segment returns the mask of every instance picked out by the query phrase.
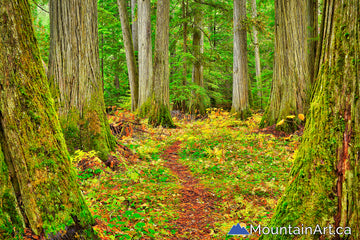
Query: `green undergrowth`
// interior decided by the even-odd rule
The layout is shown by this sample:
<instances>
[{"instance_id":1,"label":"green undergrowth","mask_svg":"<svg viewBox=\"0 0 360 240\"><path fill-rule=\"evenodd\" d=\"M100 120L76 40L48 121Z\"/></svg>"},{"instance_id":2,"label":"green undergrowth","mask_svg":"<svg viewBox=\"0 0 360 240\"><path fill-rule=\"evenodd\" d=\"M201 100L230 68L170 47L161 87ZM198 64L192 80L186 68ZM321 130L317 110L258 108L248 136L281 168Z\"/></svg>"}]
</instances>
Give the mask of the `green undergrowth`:
<instances>
[{"instance_id":1,"label":"green undergrowth","mask_svg":"<svg viewBox=\"0 0 360 240\"><path fill-rule=\"evenodd\" d=\"M285 188L292 163L293 152L299 141L298 137L276 138L271 135L258 133L257 128L262 116L256 115L246 121L238 121L228 113L213 109L209 114L209 118L202 121L182 124L183 130L176 138L182 142L181 162L189 167L193 174L213 193L220 199L218 205L213 233L213 239L235 238L227 235L232 226L239 223L256 226L260 223L263 227L268 224L273 213L277 202ZM256 239L259 237L254 235L247 239Z\"/></svg>"},{"instance_id":2,"label":"green undergrowth","mask_svg":"<svg viewBox=\"0 0 360 240\"><path fill-rule=\"evenodd\" d=\"M170 174L170 170L164 167L164 160L160 159L160 154L165 146L163 142L155 141L149 135L147 138L137 141L129 138L121 143L127 145L135 154L126 158L118 150L114 155L119 163L117 167L113 169L106 167L102 161L96 157L96 152L87 152L77 151L73 159L73 164L77 165L78 173L78 178L87 203L95 219L97 224L94 228L98 235L102 239L160 239L167 238L175 233L169 222L178 217L175 210L179 197L177 193L178 186L175 177ZM87 159L86 163L88 168L82 169L81 159Z\"/></svg>"},{"instance_id":3,"label":"green undergrowth","mask_svg":"<svg viewBox=\"0 0 360 240\"><path fill-rule=\"evenodd\" d=\"M267 226L272 216L277 202L285 188L292 163L292 156L299 142L299 137L276 138L271 135L259 133L257 127L261 119L261 115L254 115L246 121L237 120L236 116L218 109L210 109L208 113L208 118L198 121L179 120L173 119L180 128L174 129L153 128L147 125L144 131L118 139L118 143L125 147L119 147L113 155L119 164L111 169L98 159L95 152L86 152L78 151L73 158L73 163L78 169L78 179L87 203L97 223L94 228L101 239L173 239L177 237L174 222L179 216L179 210L181 182L165 165L166 160L161 158L163 151L175 141L181 141L180 157L179 161L190 169L192 173L218 200L214 209L213 219L215 228L210 231L212 239L236 239L227 235L232 226L238 223ZM257 239L259 237L254 235L247 239Z\"/></svg>"}]
</instances>

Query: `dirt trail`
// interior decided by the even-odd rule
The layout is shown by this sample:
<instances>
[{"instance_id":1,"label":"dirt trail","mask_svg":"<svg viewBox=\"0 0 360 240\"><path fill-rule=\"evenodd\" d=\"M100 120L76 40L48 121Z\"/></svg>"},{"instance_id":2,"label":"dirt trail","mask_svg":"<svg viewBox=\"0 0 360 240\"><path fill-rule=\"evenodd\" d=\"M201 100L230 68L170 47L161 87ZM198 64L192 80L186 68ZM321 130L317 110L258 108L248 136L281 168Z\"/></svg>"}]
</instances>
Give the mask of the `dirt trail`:
<instances>
[{"instance_id":1,"label":"dirt trail","mask_svg":"<svg viewBox=\"0 0 360 240\"><path fill-rule=\"evenodd\" d=\"M213 214L216 197L208 191L205 188L198 180L192 176L191 172L188 168L177 161L179 157L178 154L179 146L181 142L178 141L166 149L162 155L162 159L166 160L166 165L172 172L178 176L181 182L182 186L180 190L181 198L179 209L179 218L172 223L176 226L177 232L172 239L211 239L210 233L213 228Z\"/></svg>"}]
</instances>

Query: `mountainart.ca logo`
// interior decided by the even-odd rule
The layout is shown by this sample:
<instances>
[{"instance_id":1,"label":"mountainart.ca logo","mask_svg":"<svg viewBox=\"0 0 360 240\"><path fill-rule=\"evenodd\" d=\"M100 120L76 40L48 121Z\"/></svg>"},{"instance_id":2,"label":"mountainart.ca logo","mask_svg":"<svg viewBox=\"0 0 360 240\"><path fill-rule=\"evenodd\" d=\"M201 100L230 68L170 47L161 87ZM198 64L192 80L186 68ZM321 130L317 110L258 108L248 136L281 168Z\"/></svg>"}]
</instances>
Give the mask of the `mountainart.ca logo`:
<instances>
[{"instance_id":1,"label":"mountainart.ca logo","mask_svg":"<svg viewBox=\"0 0 360 240\"><path fill-rule=\"evenodd\" d=\"M233 226L230 230L228 234L229 235L247 235L251 234L247 231L246 226L246 224L242 223L240 224L238 223L237 225L233 225Z\"/></svg>"},{"instance_id":2,"label":"mountainart.ca logo","mask_svg":"<svg viewBox=\"0 0 360 240\"><path fill-rule=\"evenodd\" d=\"M238 223L231 228L228 235L240 235L245 236L255 234L262 235L276 235L280 234L289 235L351 235L351 227L333 227L331 224L326 227L320 227L320 225L316 225L315 227L307 227L302 224L299 226L293 227L290 225L286 227L266 227L259 225L255 227L251 224L249 232L246 228L246 224L242 223Z\"/></svg>"}]
</instances>

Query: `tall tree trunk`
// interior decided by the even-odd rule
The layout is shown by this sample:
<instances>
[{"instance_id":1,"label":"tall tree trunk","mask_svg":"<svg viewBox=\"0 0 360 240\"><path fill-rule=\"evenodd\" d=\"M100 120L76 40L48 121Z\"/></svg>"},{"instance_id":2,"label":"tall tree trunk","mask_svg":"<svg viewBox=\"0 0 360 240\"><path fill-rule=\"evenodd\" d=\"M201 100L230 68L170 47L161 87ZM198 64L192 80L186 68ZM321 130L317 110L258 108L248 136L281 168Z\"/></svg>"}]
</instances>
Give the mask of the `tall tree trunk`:
<instances>
[{"instance_id":1,"label":"tall tree trunk","mask_svg":"<svg viewBox=\"0 0 360 240\"><path fill-rule=\"evenodd\" d=\"M74 151L75 149L94 150L99 151L100 156L103 160L107 159L110 150L114 148L115 142L110 130L105 113L105 109L99 65L99 61L97 17L97 0L64 0L62 1L50 0L50 46L49 69L48 74L51 89L59 110L59 118L64 132L67 145L70 151Z\"/></svg>"},{"instance_id":2,"label":"tall tree trunk","mask_svg":"<svg viewBox=\"0 0 360 240\"><path fill-rule=\"evenodd\" d=\"M128 19L126 4L126 0L117 0L122 29L124 45L125 48L127 64L131 96L131 110L134 111L137 109L139 89L139 78L134 49L129 22Z\"/></svg>"},{"instance_id":3,"label":"tall tree trunk","mask_svg":"<svg viewBox=\"0 0 360 240\"><path fill-rule=\"evenodd\" d=\"M183 30L183 52L184 56L182 60L183 62L183 72L182 85L185 86L187 85L187 63L187 59L186 55L188 51L187 47L188 27L188 23L187 19L188 15L188 0L182 0L182 10ZM185 112L186 108L186 101L184 100L182 100L181 105L181 110Z\"/></svg>"},{"instance_id":4,"label":"tall tree trunk","mask_svg":"<svg viewBox=\"0 0 360 240\"><path fill-rule=\"evenodd\" d=\"M152 66L152 54L151 31L151 18L150 13L151 9L150 0L142 0L138 2L138 27L139 33L138 37L139 47L139 103L138 105L143 113L142 115L147 115L148 109L144 104L149 98L152 92L153 85L152 82L153 71Z\"/></svg>"},{"instance_id":5,"label":"tall tree trunk","mask_svg":"<svg viewBox=\"0 0 360 240\"><path fill-rule=\"evenodd\" d=\"M254 46L255 58L256 78L257 91L257 95L260 101L260 107L262 110L262 92L261 73L260 55L259 48L258 38L258 34L255 24L253 27L253 34ZM256 0L251 0L252 18L254 19L258 18L257 17Z\"/></svg>"},{"instance_id":6,"label":"tall tree trunk","mask_svg":"<svg viewBox=\"0 0 360 240\"><path fill-rule=\"evenodd\" d=\"M102 53L101 60L101 71L102 87L104 93L104 84L105 86L104 81L104 37L102 32L101 35L101 55Z\"/></svg>"},{"instance_id":7,"label":"tall tree trunk","mask_svg":"<svg viewBox=\"0 0 360 240\"><path fill-rule=\"evenodd\" d=\"M85 236L84 230L91 231L91 226L94 222L78 187L75 173L71 166L70 160L51 95L34 34L31 20L29 3L25 0L2 0L0 8L0 159L0 239L20 239L25 227L30 229L37 235L48 238L50 234L57 235L63 239L72 239L77 234L84 239L96 239L96 236ZM59 233L69 227L74 233L67 232Z\"/></svg>"},{"instance_id":8,"label":"tall tree trunk","mask_svg":"<svg viewBox=\"0 0 360 240\"><path fill-rule=\"evenodd\" d=\"M137 7L137 0L131 0L131 14L132 22L131 27L132 33L132 37L134 48L134 49L137 53L138 49L138 17L136 13Z\"/></svg>"},{"instance_id":9,"label":"tall tree trunk","mask_svg":"<svg viewBox=\"0 0 360 240\"><path fill-rule=\"evenodd\" d=\"M316 45L314 38L317 36L317 0L311 0L291 1L283 0L275 0L275 16L276 20L275 29L275 51L274 68L272 90L270 99L270 103L263 117L261 124L262 128L276 123L290 115L306 114L309 104L310 91L313 79ZM288 132L295 131L294 124L289 124L285 124L279 125L279 129Z\"/></svg>"},{"instance_id":10,"label":"tall tree trunk","mask_svg":"<svg viewBox=\"0 0 360 240\"><path fill-rule=\"evenodd\" d=\"M203 88L203 67L202 60L203 44L202 21L202 13L200 9L200 3L194 3L194 8L193 12L194 16L193 39L193 53L195 60L193 65L192 78L192 82L200 88ZM203 96L199 92L199 90L195 90L193 98L191 100L191 106L190 111L193 113L197 112L201 114L205 114L205 108Z\"/></svg>"},{"instance_id":11,"label":"tall tree trunk","mask_svg":"<svg viewBox=\"0 0 360 240\"><path fill-rule=\"evenodd\" d=\"M249 96L248 71L247 46L247 41L246 22L245 24L246 16L246 0L234 0L234 41L233 54L234 58L233 69L233 93L232 110L239 118L244 119L250 115Z\"/></svg>"},{"instance_id":12,"label":"tall tree trunk","mask_svg":"<svg viewBox=\"0 0 360 240\"><path fill-rule=\"evenodd\" d=\"M327 227L331 224L334 234L337 227L342 227L341 232L352 230L350 235L328 235L323 239L360 239L359 173L360 145L360 102L359 97L360 75L360 40L359 36L360 30L360 2L356 0L341 1L335 0L325 0L324 4L321 45L321 53L319 72L317 78L314 96L311 103L301 144L296 155L291 173L291 180L278 204L271 222L271 226L310 226L314 229L316 225ZM262 239L283 239L281 235L264 235ZM307 239L311 237L303 235L296 239ZM320 239L318 235L312 238Z\"/></svg>"},{"instance_id":13,"label":"tall tree trunk","mask_svg":"<svg viewBox=\"0 0 360 240\"><path fill-rule=\"evenodd\" d=\"M169 22L170 0L158 0L157 6L156 21L156 36L155 43L154 66L154 91L152 96L151 109L149 119L149 123L155 126L174 127L174 125L170 114L169 107Z\"/></svg>"}]
</instances>

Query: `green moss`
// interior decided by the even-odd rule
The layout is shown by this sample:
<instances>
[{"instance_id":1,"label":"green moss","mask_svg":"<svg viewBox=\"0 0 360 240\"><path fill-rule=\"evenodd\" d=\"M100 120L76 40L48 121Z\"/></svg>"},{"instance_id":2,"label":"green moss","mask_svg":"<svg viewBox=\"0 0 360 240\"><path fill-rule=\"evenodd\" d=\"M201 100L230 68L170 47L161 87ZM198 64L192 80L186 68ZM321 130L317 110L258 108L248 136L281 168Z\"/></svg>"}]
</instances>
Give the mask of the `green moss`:
<instances>
[{"instance_id":1,"label":"green moss","mask_svg":"<svg viewBox=\"0 0 360 240\"><path fill-rule=\"evenodd\" d=\"M0 208L0 239L20 239L21 234L24 228L24 223L21 214L17 205L17 201L14 194L13 190L9 181L9 174L7 166L4 160L3 154L0 146Z\"/></svg>"},{"instance_id":2,"label":"green moss","mask_svg":"<svg viewBox=\"0 0 360 240\"><path fill-rule=\"evenodd\" d=\"M143 106L140 106L138 114L140 118L144 118L148 117L148 115L150 112L152 108L152 98L148 98L142 105Z\"/></svg>"},{"instance_id":3,"label":"green moss","mask_svg":"<svg viewBox=\"0 0 360 240\"><path fill-rule=\"evenodd\" d=\"M155 127L161 126L167 128L172 128L176 127L172 120L171 114L168 106L155 100L155 96L151 96L153 97L148 98L146 102L139 108L139 116L143 118L148 116L148 123Z\"/></svg>"},{"instance_id":4,"label":"green moss","mask_svg":"<svg viewBox=\"0 0 360 240\"><path fill-rule=\"evenodd\" d=\"M66 116L60 118L61 124L68 149L70 153L74 153L76 149L81 149L85 151L89 151L94 150L98 152L98 156L103 160L106 161L111 151L115 148L116 144L115 138L111 133L105 114L94 110L89 110L83 113L83 117L80 117L80 113L77 109L72 109Z\"/></svg>"},{"instance_id":5,"label":"green moss","mask_svg":"<svg viewBox=\"0 0 360 240\"><path fill-rule=\"evenodd\" d=\"M250 117L251 117L252 113L250 109L248 108L246 108L246 109L238 111L237 112L233 109L232 108L231 113L234 113L232 114L236 113L235 117L239 119L244 120Z\"/></svg>"},{"instance_id":6,"label":"green moss","mask_svg":"<svg viewBox=\"0 0 360 240\"><path fill-rule=\"evenodd\" d=\"M175 126L172 119L168 106L164 105L166 104L159 103L155 103L154 105L153 103L151 110L149 114L149 120L148 118L149 123L155 127L161 126L167 128L174 128Z\"/></svg>"}]
</instances>

